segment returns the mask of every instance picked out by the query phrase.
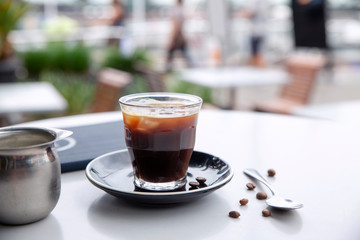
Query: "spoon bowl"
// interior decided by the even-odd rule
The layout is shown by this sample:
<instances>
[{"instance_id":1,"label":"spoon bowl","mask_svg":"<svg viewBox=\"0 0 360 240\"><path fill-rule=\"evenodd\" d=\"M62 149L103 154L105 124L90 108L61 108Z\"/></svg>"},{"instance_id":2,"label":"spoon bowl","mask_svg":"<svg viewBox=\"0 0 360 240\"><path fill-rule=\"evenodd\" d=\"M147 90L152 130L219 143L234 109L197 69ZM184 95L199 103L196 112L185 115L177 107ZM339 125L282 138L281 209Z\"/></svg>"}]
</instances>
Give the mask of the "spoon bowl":
<instances>
[{"instance_id":1,"label":"spoon bowl","mask_svg":"<svg viewBox=\"0 0 360 240\"><path fill-rule=\"evenodd\" d=\"M278 193L277 195L274 189L268 182L257 170L253 169L245 169L244 172L247 175L256 179L261 182L266 186L269 188L272 193L272 197L266 200L266 203L271 207L283 210L293 210L298 209L303 207L303 204L292 200L283 198L279 197Z\"/></svg>"},{"instance_id":2,"label":"spoon bowl","mask_svg":"<svg viewBox=\"0 0 360 240\"><path fill-rule=\"evenodd\" d=\"M287 210L293 210L304 207L302 203L299 203L289 199L285 199L281 197L277 196L274 196L266 200L266 203L270 206L278 209Z\"/></svg>"}]
</instances>

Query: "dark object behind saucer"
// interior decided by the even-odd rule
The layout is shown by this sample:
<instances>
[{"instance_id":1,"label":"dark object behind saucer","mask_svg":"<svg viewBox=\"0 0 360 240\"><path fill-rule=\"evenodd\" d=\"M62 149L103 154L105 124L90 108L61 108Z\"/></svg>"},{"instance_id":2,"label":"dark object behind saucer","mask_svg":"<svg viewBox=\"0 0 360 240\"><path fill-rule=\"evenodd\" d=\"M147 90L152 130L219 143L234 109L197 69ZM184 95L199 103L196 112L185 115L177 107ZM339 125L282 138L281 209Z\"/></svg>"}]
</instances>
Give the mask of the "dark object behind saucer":
<instances>
[{"instance_id":1,"label":"dark object behind saucer","mask_svg":"<svg viewBox=\"0 0 360 240\"><path fill-rule=\"evenodd\" d=\"M85 169L88 163L95 158L104 154L121 149L126 149L126 146L124 138L124 130L123 121L116 121L96 124L67 128L67 130L71 130L74 134L68 139L60 141L56 144L56 148L62 147L69 144L68 141L73 141L74 143L72 147L58 153L61 161L61 169L62 173L73 171L81 170Z\"/></svg>"}]
</instances>

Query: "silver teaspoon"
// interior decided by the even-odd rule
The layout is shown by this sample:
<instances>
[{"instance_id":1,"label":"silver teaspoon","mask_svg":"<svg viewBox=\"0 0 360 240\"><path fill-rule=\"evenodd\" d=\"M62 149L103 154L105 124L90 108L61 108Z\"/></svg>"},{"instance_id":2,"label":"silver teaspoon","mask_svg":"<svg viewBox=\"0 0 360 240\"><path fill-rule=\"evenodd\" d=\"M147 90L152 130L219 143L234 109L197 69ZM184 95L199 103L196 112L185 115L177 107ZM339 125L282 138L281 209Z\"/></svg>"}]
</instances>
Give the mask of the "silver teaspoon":
<instances>
[{"instance_id":1,"label":"silver teaspoon","mask_svg":"<svg viewBox=\"0 0 360 240\"><path fill-rule=\"evenodd\" d=\"M291 210L298 209L303 207L303 204L294 201L289 199L285 199L281 197L279 197L276 193L274 189L269 183L257 170L253 169L245 169L243 172L247 175L256 179L261 182L269 188L273 196L265 201L270 206L278 209L285 210Z\"/></svg>"}]
</instances>

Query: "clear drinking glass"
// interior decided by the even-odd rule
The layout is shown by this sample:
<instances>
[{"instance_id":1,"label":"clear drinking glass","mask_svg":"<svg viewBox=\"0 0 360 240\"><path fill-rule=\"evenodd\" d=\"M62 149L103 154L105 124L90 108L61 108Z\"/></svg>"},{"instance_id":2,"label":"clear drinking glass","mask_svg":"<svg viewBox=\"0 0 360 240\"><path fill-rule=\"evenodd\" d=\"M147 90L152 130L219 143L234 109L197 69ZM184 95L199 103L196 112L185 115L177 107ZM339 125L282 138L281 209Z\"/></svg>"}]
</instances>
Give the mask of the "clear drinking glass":
<instances>
[{"instance_id":1,"label":"clear drinking glass","mask_svg":"<svg viewBox=\"0 0 360 240\"><path fill-rule=\"evenodd\" d=\"M132 163L134 174L134 182L137 187L144 189L156 191L168 191L180 188L186 184L186 174L195 143L196 128L198 116L202 103L202 99L197 96L187 94L162 92L160 93L143 93L128 95L120 98L119 100L123 116L125 131L125 139Z\"/></svg>"}]
</instances>

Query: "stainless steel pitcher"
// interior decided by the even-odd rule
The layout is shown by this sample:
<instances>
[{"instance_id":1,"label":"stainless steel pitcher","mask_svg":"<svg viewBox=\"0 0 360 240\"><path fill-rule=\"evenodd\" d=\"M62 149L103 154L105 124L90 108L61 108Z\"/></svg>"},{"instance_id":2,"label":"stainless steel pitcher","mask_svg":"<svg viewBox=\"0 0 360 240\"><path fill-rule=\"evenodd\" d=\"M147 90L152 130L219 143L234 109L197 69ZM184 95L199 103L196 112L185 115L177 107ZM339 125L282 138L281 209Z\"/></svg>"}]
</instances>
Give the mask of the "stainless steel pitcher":
<instances>
[{"instance_id":1,"label":"stainless steel pitcher","mask_svg":"<svg viewBox=\"0 0 360 240\"><path fill-rule=\"evenodd\" d=\"M25 224L37 221L44 218L49 215L56 205L60 196L61 182L60 176L61 172L60 165L60 160L54 146L54 143L71 135L71 131L49 128L21 127L8 127L6 128L0 128L0 223L14 225Z\"/></svg>"}]
</instances>

